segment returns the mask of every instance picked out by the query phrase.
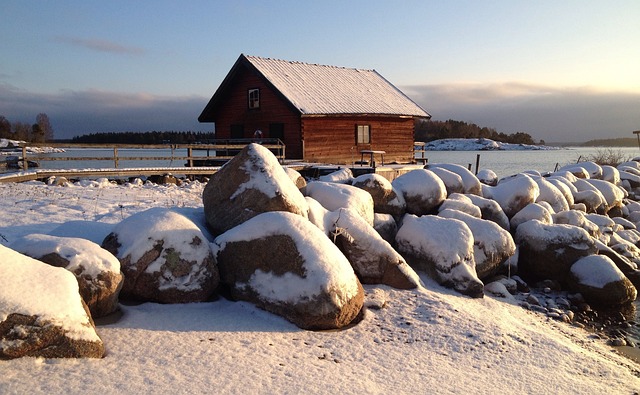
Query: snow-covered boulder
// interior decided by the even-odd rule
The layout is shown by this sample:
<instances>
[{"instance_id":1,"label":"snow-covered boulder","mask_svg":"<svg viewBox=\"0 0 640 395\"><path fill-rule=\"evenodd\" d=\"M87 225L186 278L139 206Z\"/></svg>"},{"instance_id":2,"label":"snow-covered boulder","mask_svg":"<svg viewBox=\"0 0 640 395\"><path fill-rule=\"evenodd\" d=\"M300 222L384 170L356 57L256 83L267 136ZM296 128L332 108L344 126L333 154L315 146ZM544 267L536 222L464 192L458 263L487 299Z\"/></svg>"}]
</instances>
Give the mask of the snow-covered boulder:
<instances>
[{"instance_id":1,"label":"snow-covered boulder","mask_svg":"<svg viewBox=\"0 0 640 395\"><path fill-rule=\"evenodd\" d=\"M559 212L567 210L570 208L569 204L562 191L559 190L555 185L544 178L540 177L533 177L534 181L538 184L539 190L540 192L536 202L546 202L550 204L554 212Z\"/></svg>"},{"instance_id":2,"label":"snow-covered boulder","mask_svg":"<svg viewBox=\"0 0 640 395\"><path fill-rule=\"evenodd\" d=\"M271 211L287 211L306 217L308 208L304 197L273 154L266 148L258 144L249 144L243 150L227 163L217 172L212 175L203 192L203 201L207 224L215 235L222 233L261 213Z\"/></svg>"},{"instance_id":3,"label":"snow-covered boulder","mask_svg":"<svg viewBox=\"0 0 640 395\"><path fill-rule=\"evenodd\" d=\"M330 212L324 207L316 200L308 196L304 198L307 202L309 208L308 213L308 217L309 221L318 227L325 235L329 236L330 228L330 224L326 223L327 214Z\"/></svg>"},{"instance_id":4,"label":"snow-covered boulder","mask_svg":"<svg viewBox=\"0 0 640 395\"><path fill-rule=\"evenodd\" d=\"M572 188L575 189L575 187L565 179L560 177L546 177L547 182L551 183L563 196L570 209L574 204L574 199L573 195Z\"/></svg>"},{"instance_id":5,"label":"snow-covered boulder","mask_svg":"<svg viewBox=\"0 0 640 395\"><path fill-rule=\"evenodd\" d=\"M481 218L486 220L493 221L505 230L509 230L510 228L509 218L506 215L499 204L494 200L486 198L471 194L467 194L466 196L471 200L473 204L479 207L481 211Z\"/></svg>"},{"instance_id":6,"label":"snow-covered boulder","mask_svg":"<svg viewBox=\"0 0 640 395\"><path fill-rule=\"evenodd\" d=\"M442 180L445 185L447 191L447 195L454 193L465 193L465 186L461 176L451 171L444 168L438 167L432 167L428 169L435 174Z\"/></svg>"},{"instance_id":7,"label":"snow-covered boulder","mask_svg":"<svg viewBox=\"0 0 640 395\"><path fill-rule=\"evenodd\" d=\"M208 242L199 227L185 216L163 208L153 208L133 215L120 222L104 240L101 246L116 256L120 261L125 280L121 293L121 298L164 303L178 303L199 302L207 300L218 286L219 276L215 260Z\"/></svg>"},{"instance_id":8,"label":"snow-covered boulder","mask_svg":"<svg viewBox=\"0 0 640 395\"><path fill-rule=\"evenodd\" d=\"M568 285L573 292L578 292L584 297L587 302L596 305L614 306L630 302L635 300L638 292L634 286L616 266L612 260L606 256L600 255L592 255L580 259L571 266L568 278Z\"/></svg>"},{"instance_id":9,"label":"snow-covered boulder","mask_svg":"<svg viewBox=\"0 0 640 395\"><path fill-rule=\"evenodd\" d=\"M74 274L78 282L80 294L87 305L93 318L103 317L118 310L118 296L123 284L123 276L120 269L120 263L114 255L102 248L97 244L85 239L53 236L38 234L30 234L15 241L9 246L14 250L38 260L56 267L62 267Z\"/></svg>"},{"instance_id":10,"label":"snow-covered boulder","mask_svg":"<svg viewBox=\"0 0 640 395\"><path fill-rule=\"evenodd\" d=\"M587 180L580 180L580 182L586 182L590 184L594 187L601 193L605 200L607 206L605 210L608 212L613 208L621 208L623 204L623 200L626 196L625 191L616 185L606 181L595 179L591 179Z\"/></svg>"},{"instance_id":11,"label":"snow-covered boulder","mask_svg":"<svg viewBox=\"0 0 640 395\"><path fill-rule=\"evenodd\" d=\"M461 293L473 297L483 297L483 283L479 280L476 272L473 254L473 234L467 225L459 220L429 215L420 217L410 214L406 214L396 237L396 242L398 250L413 268L426 272L440 284L452 288Z\"/></svg>"},{"instance_id":12,"label":"snow-covered boulder","mask_svg":"<svg viewBox=\"0 0 640 395\"><path fill-rule=\"evenodd\" d=\"M596 253L595 241L584 229L569 225L545 224L537 220L530 220L518 226L515 237L515 241L519 248L518 270L524 279L543 280L553 280L564 282L569 272L570 267L579 259Z\"/></svg>"},{"instance_id":13,"label":"snow-covered boulder","mask_svg":"<svg viewBox=\"0 0 640 395\"><path fill-rule=\"evenodd\" d=\"M351 208L364 218L366 222L373 226L374 214L374 202L370 193L360 188L349 185L329 182L317 181L312 181L307 184L306 191L306 195L317 201L329 211L335 211L341 208Z\"/></svg>"},{"instance_id":14,"label":"snow-covered boulder","mask_svg":"<svg viewBox=\"0 0 640 395\"><path fill-rule=\"evenodd\" d=\"M418 287L420 283L419 278L412 268L406 263L403 257L368 224L357 214L348 209L340 209L329 214L335 243L348 259L362 284L383 284L402 289L410 289Z\"/></svg>"},{"instance_id":15,"label":"snow-covered boulder","mask_svg":"<svg viewBox=\"0 0 640 395\"><path fill-rule=\"evenodd\" d=\"M376 213L374 216L374 228L382 238L391 244L395 242L395 238L398 229L396 220L392 215L388 214L380 214Z\"/></svg>"},{"instance_id":16,"label":"snow-covered boulder","mask_svg":"<svg viewBox=\"0 0 640 395\"><path fill-rule=\"evenodd\" d=\"M553 223L558 224L570 225L577 226L586 230L591 237L599 238L602 234L599 226L598 226L587 218L584 212L575 210L568 210L553 214L552 215Z\"/></svg>"},{"instance_id":17,"label":"snow-covered boulder","mask_svg":"<svg viewBox=\"0 0 640 395\"><path fill-rule=\"evenodd\" d=\"M440 163L436 164L429 164L424 167L428 169L438 168L442 168L458 174L461 178L463 182L465 190L464 191L465 194L472 194L476 195L481 196L483 191L480 182L476 176L466 168L460 165L447 163Z\"/></svg>"},{"instance_id":18,"label":"snow-covered boulder","mask_svg":"<svg viewBox=\"0 0 640 395\"><path fill-rule=\"evenodd\" d=\"M496 173L492 170L488 169L481 169L483 170L479 170L476 176L481 183L487 185L493 186L497 185L498 181L498 177Z\"/></svg>"},{"instance_id":19,"label":"snow-covered boulder","mask_svg":"<svg viewBox=\"0 0 640 395\"><path fill-rule=\"evenodd\" d=\"M575 175L576 177L584 179L589 178L593 178L600 179L602 176L602 170L601 166L591 161L586 161L573 164L566 165L560 168L558 171L567 171Z\"/></svg>"},{"instance_id":20,"label":"snow-covered boulder","mask_svg":"<svg viewBox=\"0 0 640 395\"><path fill-rule=\"evenodd\" d=\"M618 169L612 166L608 165L603 165L602 168L602 180L609 182L615 185L620 185L621 181L620 177L620 173Z\"/></svg>"},{"instance_id":21,"label":"snow-covered boulder","mask_svg":"<svg viewBox=\"0 0 640 395\"><path fill-rule=\"evenodd\" d=\"M95 331L94 323L80 295L77 280L69 271L46 264L21 254L0 244L0 285L0 325L0 359L11 359L25 356L51 358L77 358L82 357L101 358L105 351L104 344Z\"/></svg>"},{"instance_id":22,"label":"snow-covered boulder","mask_svg":"<svg viewBox=\"0 0 640 395\"><path fill-rule=\"evenodd\" d=\"M422 169L417 169L406 173L394 179L392 183L393 187L402 195L406 204L406 210L408 214L421 215L429 214L443 202L446 197L446 187L442 180L434 173L428 170Z\"/></svg>"},{"instance_id":23,"label":"snow-covered boulder","mask_svg":"<svg viewBox=\"0 0 640 395\"><path fill-rule=\"evenodd\" d=\"M317 181L336 183L347 184L351 184L354 177L352 171L347 167L345 167L328 174L319 177Z\"/></svg>"},{"instance_id":24,"label":"snow-covered boulder","mask_svg":"<svg viewBox=\"0 0 640 395\"><path fill-rule=\"evenodd\" d=\"M406 205L403 196L394 190L391 182L381 175L373 173L374 174L365 174L355 178L352 183L353 186L360 188L370 193L373 199L374 205L374 213L390 214L399 220L403 216L406 210Z\"/></svg>"},{"instance_id":25,"label":"snow-covered boulder","mask_svg":"<svg viewBox=\"0 0 640 395\"><path fill-rule=\"evenodd\" d=\"M448 196L440 206L438 209L439 213L445 210L455 210L460 211L473 216L477 218L481 218L482 213L479 207L475 205L469 197L465 195L457 193L455 193Z\"/></svg>"},{"instance_id":26,"label":"snow-covered boulder","mask_svg":"<svg viewBox=\"0 0 640 395\"><path fill-rule=\"evenodd\" d=\"M364 291L349 262L336 245L315 226L300 216L285 212L269 212L257 216L217 237L214 242L222 283L226 285L234 299L252 302L259 307L283 317L304 329L334 329L349 325L359 313L364 303Z\"/></svg>"},{"instance_id":27,"label":"snow-covered boulder","mask_svg":"<svg viewBox=\"0 0 640 395\"><path fill-rule=\"evenodd\" d=\"M301 189L305 187L307 183L305 179L297 170L287 167L282 167L289 178L295 185L298 189Z\"/></svg>"},{"instance_id":28,"label":"snow-covered boulder","mask_svg":"<svg viewBox=\"0 0 640 395\"><path fill-rule=\"evenodd\" d=\"M516 247L511 234L497 224L491 221L481 219L456 210L447 209L439 213L439 216L461 220L468 226L473 235L474 260L476 265L476 273L480 279L484 279L496 273L503 262L507 259L515 254Z\"/></svg>"},{"instance_id":29,"label":"snow-covered boulder","mask_svg":"<svg viewBox=\"0 0 640 395\"><path fill-rule=\"evenodd\" d=\"M511 230L515 232L519 225L530 220L535 219L543 223L548 224L553 223L552 217L552 213L546 208L542 205L538 203L531 203L522 209L511 218L510 223Z\"/></svg>"},{"instance_id":30,"label":"snow-covered boulder","mask_svg":"<svg viewBox=\"0 0 640 395\"><path fill-rule=\"evenodd\" d=\"M575 204L584 204L586 208L586 212L593 213L598 212L605 213L606 201L603 196L599 191L591 189L586 189L574 193L574 200Z\"/></svg>"},{"instance_id":31,"label":"snow-covered boulder","mask_svg":"<svg viewBox=\"0 0 640 395\"><path fill-rule=\"evenodd\" d=\"M538 197L540 192L537 183L531 177L521 174L501 182L497 186L493 187L485 185L483 187L483 196L487 198L495 200L501 207L506 215L510 218L512 217L523 208L529 204L534 203Z\"/></svg>"}]
</instances>

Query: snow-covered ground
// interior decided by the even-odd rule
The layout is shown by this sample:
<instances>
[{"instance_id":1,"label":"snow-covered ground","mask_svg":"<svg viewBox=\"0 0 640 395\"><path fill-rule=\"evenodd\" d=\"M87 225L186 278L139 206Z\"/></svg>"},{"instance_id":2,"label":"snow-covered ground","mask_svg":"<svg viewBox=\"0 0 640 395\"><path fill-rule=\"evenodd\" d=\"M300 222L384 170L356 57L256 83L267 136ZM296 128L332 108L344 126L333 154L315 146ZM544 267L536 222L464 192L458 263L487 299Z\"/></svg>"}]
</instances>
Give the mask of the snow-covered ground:
<instances>
[{"instance_id":1,"label":"snow-covered ground","mask_svg":"<svg viewBox=\"0 0 640 395\"><path fill-rule=\"evenodd\" d=\"M23 358L0 362L0 393L45 393L49 394L90 393L165 393L322 394L512 393L632 394L640 389L638 365L617 353L602 340L580 329L519 307L515 301L495 298L472 299L440 286L423 276L425 288L411 291L396 290L386 286L365 286L367 308L362 321L351 328L339 331L314 332L301 330L284 319L243 302L232 302L222 299L206 303L172 305L148 304L122 306L123 317L112 323L98 323L97 332L104 342L108 353L103 359L60 359ZM176 208L194 218L204 218L201 197L204 185L196 182L181 186L115 186L103 180L69 187L48 186L42 183L0 184L0 243L7 245L23 235L41 233L83 237L100 242L120 220L152 207Z\"/></svg>"},{"instance_id":2,"label":"snow-covered ground","mask_svg":"<svg viewBox=\"0 0 640 395\"><path fill-rule=\"evenodd\" d=\"M6 139L2 138L0 141L0 155L14 155L23 153L21 147L20 149L20 144L24 144L26 141ZM44 153L61 152L65 151L62 149L50 147L27 147L27 152L32 153Z\"/></svg>"},{"instance_id":3,"label":"snow-covered ground","mask_svg":"<svg viewBox=\"0 0 640 395\"><path fill-rule=\"evenodd\" d=\"M557 147L553 147L541 145L515 144L499 142L490 139L482 138L475 139L453 138L441 139L432 141L425 144L425 150L436 151L466 151L499 150L551 150L558 149Z\"/></svg>"}]
</instances>

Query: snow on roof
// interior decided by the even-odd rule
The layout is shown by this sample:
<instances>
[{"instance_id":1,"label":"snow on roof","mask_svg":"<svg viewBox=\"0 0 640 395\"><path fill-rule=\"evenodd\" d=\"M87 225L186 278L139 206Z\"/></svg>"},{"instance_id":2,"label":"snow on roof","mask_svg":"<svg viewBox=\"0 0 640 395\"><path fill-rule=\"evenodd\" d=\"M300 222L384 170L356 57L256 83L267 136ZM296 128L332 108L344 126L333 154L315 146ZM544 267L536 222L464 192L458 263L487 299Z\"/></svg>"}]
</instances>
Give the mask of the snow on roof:
<instances>
[{"instance_id":1,"label":"snow on roof","mask_svg":"<svg viewBox=\"0 0 640 395\"><path fill-rule=\"evenodd\" d=\"M322 65L249 56L244 57L304 115L325 114L355 114L359 113L372 114L399 115L430 117L429 114L374 70L369 70Z\"/></svg>"}]
</instances>

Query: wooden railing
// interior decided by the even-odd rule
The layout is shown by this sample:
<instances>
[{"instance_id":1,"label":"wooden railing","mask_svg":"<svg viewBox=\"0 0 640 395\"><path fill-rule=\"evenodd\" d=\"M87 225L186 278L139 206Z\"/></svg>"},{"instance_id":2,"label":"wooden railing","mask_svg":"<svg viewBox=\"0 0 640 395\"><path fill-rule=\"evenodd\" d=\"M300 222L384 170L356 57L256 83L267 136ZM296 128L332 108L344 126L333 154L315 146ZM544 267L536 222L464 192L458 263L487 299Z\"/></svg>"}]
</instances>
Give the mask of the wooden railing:
<instances>
[{"instance_id":1,"label":"wooden railing","mask_svg":"<svg viewBox=\"0 0 640 395\"><path fill-rule=\"evenodd\" d=\"M272 152L278 159L280 163L284 163L285 155L285 145L280 139L229 139L227 140L216 140L202 144L84 144L62 143L28 143L21 145L22 153L20 160L23 169L27 169L29 162L54 161L113 161L115 168L119 168L120 161L185 161L185 167L193 167L199 165L204 165L207 160L221 164L230 159L247 145L251 143L258 143ZM80 148L111 149L113 154L109 156L95 157L84 157L52 156L48 154L28 152L27 147L49 147L67 149ZM136 150L171 149L172 156L123 156L118 150ZM207 156L193 156L194 151L207 151ZM172 155L177 150L186 150L187 156ZM213 152L214 156L209 155Z\"/></svg>"}]
</instances>

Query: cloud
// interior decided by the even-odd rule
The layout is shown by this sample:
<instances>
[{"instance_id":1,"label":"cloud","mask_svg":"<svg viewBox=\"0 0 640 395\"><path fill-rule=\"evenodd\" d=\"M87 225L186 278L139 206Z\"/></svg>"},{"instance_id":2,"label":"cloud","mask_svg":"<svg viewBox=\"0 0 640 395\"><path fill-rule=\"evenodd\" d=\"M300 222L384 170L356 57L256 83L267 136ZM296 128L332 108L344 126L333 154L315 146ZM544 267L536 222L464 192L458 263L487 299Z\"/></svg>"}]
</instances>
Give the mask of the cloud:
<instances>
[{"instance_id":1,"label":"cloud","mask_svg":"<svg viewBox=\"0 0 640 395\"><path fill-rule=\"evenodd\" d=\"M600 138L633 137L631 132L640 129L640 93L601 90L591 87L558 87L519 83L501 83L499 84L452 84L409 86L400 87L405 93L429 112L435 120L455 119L475 123L482 126L492 127L502 132L510 133L521 131L529 133L536 139L559 142L577 142Z\"/></svg>"},{"instance_id":2,"label":"cloud","mask_svg":"<svg viewBox=\"0 0 640 395\"><path fill-rule=\"evenodd\" d=\"M146 52L143 48L122 45L111 41L98 39L88 39L60 36L56 36L57 41L88 49L95 51L120 54L141 55Z\"/></svg>"},{"instance_id":3,"label":"cloud","mask_svg":"<svg viewBox=\"0 0 640 395\"><path fill-rule=\"evenodd\" d=\"M125 93L111 92L94 89L79 91L64 91L54 94L46 94L27 92L6 84L0 84L0 108L4 116L11 122L35 122L35 118L38 113L45 113L49 116L57 138L68 138L78 135L98 132L167 130L186 131L213 131L213 124L201 124L196 120L208 101L209 97L193 96L163 96L144 93Z\"/></svg>"}]
</instances>

